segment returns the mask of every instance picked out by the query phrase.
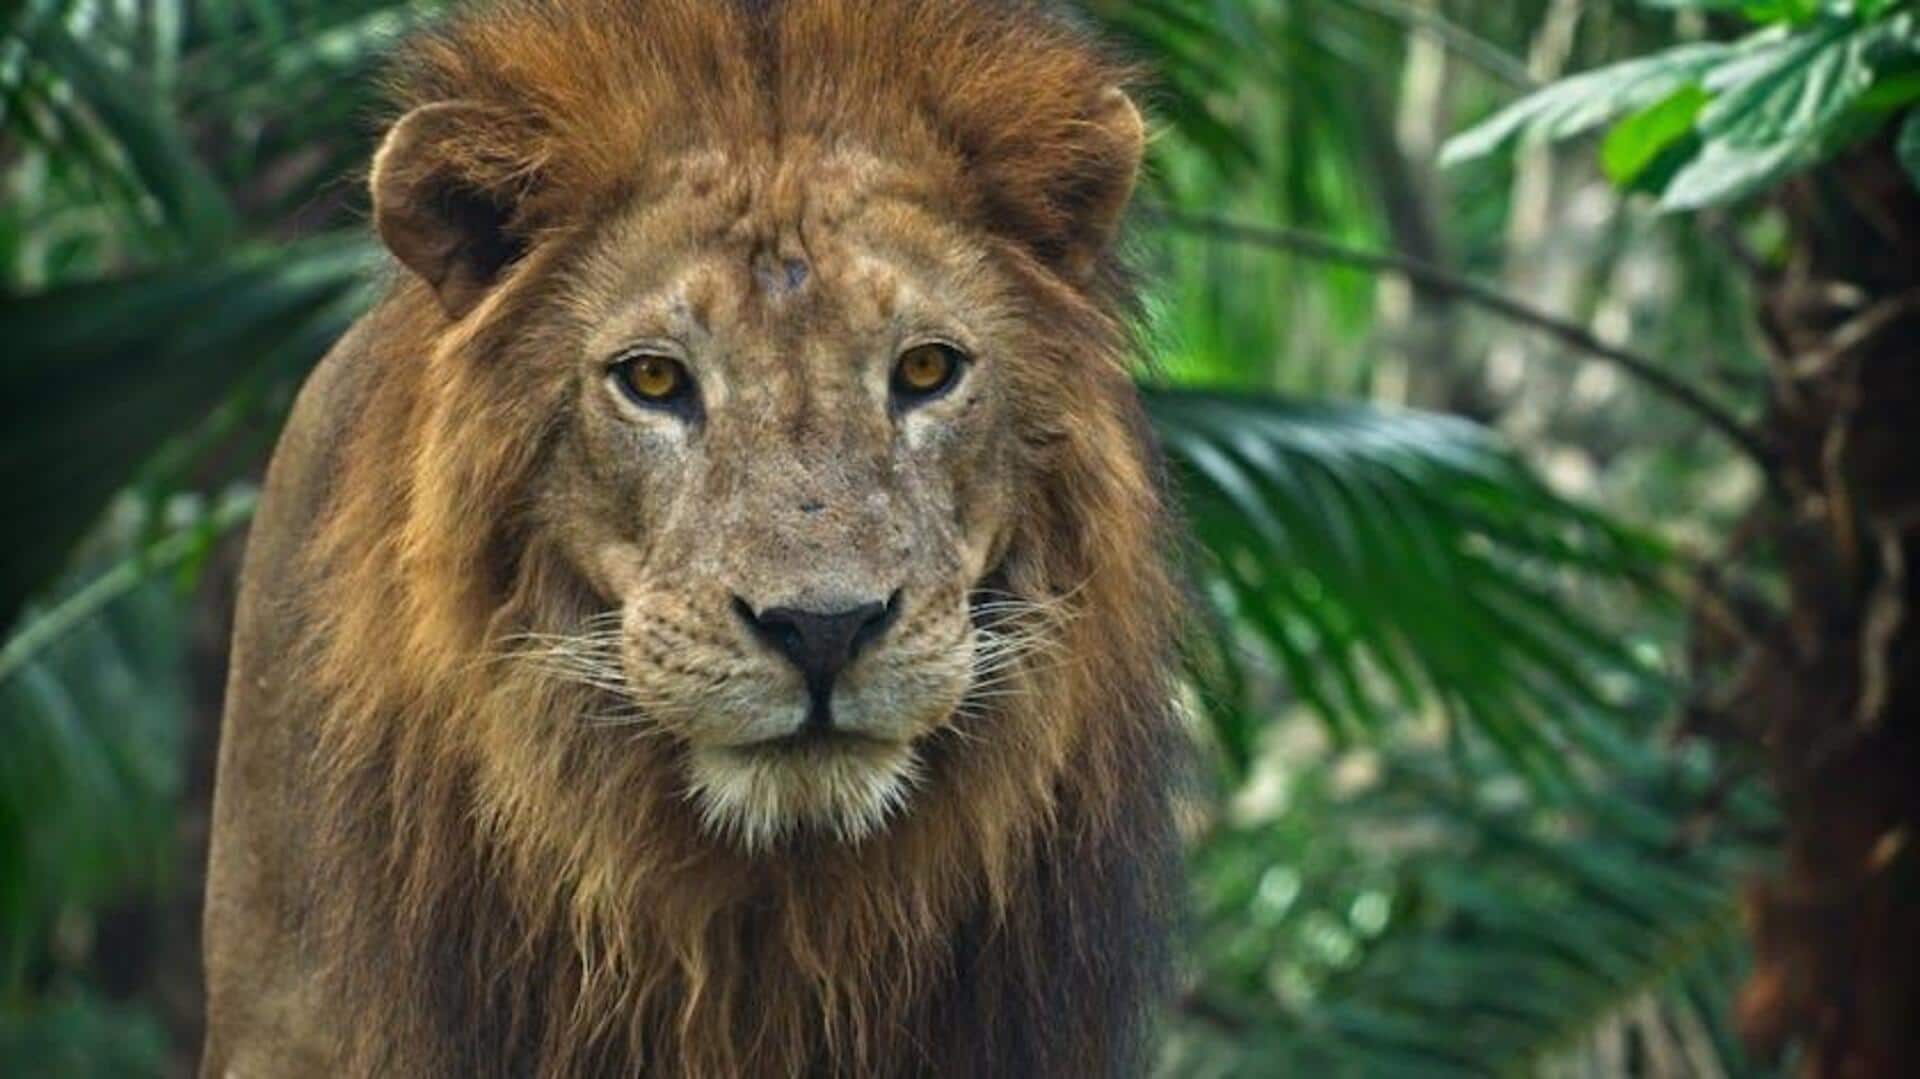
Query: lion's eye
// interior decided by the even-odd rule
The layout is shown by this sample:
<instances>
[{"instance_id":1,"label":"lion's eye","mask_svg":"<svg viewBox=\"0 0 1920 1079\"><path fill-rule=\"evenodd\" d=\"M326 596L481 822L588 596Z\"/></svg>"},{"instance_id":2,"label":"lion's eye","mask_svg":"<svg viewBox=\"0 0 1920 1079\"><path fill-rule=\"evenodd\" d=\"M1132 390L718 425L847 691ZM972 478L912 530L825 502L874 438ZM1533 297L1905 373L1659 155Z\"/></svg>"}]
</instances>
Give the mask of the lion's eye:
<instances>
[{"instance_id":1,"label":"lion's eye","mask_svg":"<svg viewBox=\"0 0 1920 1079\"><path fill-rule=\"evenodd\" d=\"M949 345L938 343L927 343L908 348L898 359L891 380L892 390L901 403L909 405L932 399L950 388L956 381L966 360L959 350Z\"/></svg>"},{"instance_id":2,"label":"lion's eye","mask_svg":"<svg viewBox=\"0 0 1920 1079\"><path fill-rule=\"evenodd\" d=\"M624 394L637 404L650 407L667 407L686 401L692 389L692 379L682 364L667 356L644 353L629 356L617 361L611 366L609 374Z\"/></svg>"}]
</instances>

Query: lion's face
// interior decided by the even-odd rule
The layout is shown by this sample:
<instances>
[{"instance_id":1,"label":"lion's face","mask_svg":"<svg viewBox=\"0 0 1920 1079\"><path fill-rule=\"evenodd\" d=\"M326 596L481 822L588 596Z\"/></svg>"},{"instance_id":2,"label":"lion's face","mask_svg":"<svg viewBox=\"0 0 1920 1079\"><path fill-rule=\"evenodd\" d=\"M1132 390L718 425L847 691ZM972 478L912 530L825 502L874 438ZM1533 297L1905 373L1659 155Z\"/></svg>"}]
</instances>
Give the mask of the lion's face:
<instances>
[{"instance_id":1,"label":"lion's face","mask_svg":"<svg viewBox=\"0 0 1920 1079\"><path fill-rule=\"evenodd\" d=\"M1137 110L1094 58L1012 30L981 58L925 67L935 86L889 72L872 85L819 53L851 32L831 11L784 8L791 58L764 73L798 80L775 95L745 76L686 100L694 84L659 80L646 62L616 63L624 91L590 80L547 91L420 104L392 128L373 166L375 220L390 250L434 291L450 328L442 340L490 386L489 406L439 418L446 432L516 429L538 476L515 479L514 544L527 548L526 520L591 588L604 613L584 627L546 627L549 658L603 695L607 714L586 717L669 742L707 830L754 847L801 829L861 838L911 800L936 733L954 727L954 753L979 750L966 720L991 713L998 753L1028 752L1043 741L998 715L1068 605L1055 602L1112 554L1136 551L1149 492L1124 425L1134 403L1110 318L1088 299L1132 188L1145 134ZM944 34L933 8L914 8L902 32ZM591 27L570 50L595 55L606 47ZM699 47L730 57L742 46L725 35ZM1104 516L1125 524L1091 531L1066 523ZM418 525L427 535L448 527L457 508ZM1030 92L982 91L1020 77Z\"/></svg>"},{"instance_id":2,"label":"lion's face","mask_svg":"<svg viewBox=\"0 0 1920 1079\"><path fill-rule=\"evenodd\" d=\"M874 196L886 171L874 161L845 158L806 164L811 181L776 215L742 208L720 162L689 162L671 195L625 211L591 243L565 301L575 317L571 430L553 461L546 519L561 522L571 559L618 609L616 716L664 731L685 744L689 787L710 827L754 843L807 824L860 837L907 799L916 777L916 742L947 722L973 693L990 693L995 656L973 623L974 603L1005 542L1010 495L1018 486L1009 448L1016 435L1009 367L1026 361L1032 335L982 249L906 201Z\"/></svg>"}]
</instances>

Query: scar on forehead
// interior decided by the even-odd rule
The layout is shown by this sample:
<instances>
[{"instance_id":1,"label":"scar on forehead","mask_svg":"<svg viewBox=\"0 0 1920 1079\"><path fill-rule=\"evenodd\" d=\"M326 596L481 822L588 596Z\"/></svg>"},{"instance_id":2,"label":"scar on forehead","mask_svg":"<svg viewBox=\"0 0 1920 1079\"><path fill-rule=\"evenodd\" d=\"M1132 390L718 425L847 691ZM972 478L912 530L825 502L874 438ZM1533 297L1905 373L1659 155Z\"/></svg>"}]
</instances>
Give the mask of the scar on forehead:
<instances>
[{"instance_id":1,"label":"scar on forehead","mask_svg":"<svg viewBox=\"0 0 1920 1079\"><path fill-rule=\"evenodd\" d=\"M771 294L794 291L804 284L809 274L809 264L803 259L795 257L780 258L764 257L756 260L753 270L756 282L762 290Z\"/></svg>"}]
</instances>

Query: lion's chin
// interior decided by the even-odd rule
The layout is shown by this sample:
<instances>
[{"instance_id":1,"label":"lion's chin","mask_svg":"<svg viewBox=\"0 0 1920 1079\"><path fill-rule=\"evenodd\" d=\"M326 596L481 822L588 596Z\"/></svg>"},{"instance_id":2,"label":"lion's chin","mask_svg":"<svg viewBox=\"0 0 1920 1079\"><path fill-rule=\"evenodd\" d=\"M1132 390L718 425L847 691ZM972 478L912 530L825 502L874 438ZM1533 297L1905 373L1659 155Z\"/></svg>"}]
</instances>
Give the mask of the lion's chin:
<instances>
[{"instance_id":1,"label":"lion's chin","mask_svg":"<svg viewBox=\"0 0 1920 1079\"><path fill-rule=\"evenodd\" d=\"M825 833L854 844L878 832L904 808L920 777L918 758L912 743L848 736L812 738L790 738L744 746L693 747L689 755L690 795L699 809L702 823L711 833L750 851L765 850L786 837L810 831Z\"/></svg>"}]
</instances>

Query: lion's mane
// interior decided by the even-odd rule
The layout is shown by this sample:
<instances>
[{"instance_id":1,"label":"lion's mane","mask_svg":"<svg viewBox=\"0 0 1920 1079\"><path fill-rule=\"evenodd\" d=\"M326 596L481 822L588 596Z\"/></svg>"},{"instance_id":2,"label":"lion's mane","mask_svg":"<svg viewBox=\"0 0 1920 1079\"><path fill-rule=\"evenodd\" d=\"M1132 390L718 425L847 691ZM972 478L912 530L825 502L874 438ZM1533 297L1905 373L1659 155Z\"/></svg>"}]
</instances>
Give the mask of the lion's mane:
<instances>
[{"instance_id":1,"label":"lion's mane","mask_svg":"<svg viewBox=\"0 0 1920 1079\"><path fill-rule=\"evenodd\" d=\"M678 0L513 0L478 8L409 43L396 81L398 104L478 101L498 122L445 149L492 193L525 252L472 316L449 324L419 282L401 279L357 333L367 354L304 564L314 587L306 669L324 702L312 749L320 789L310 862L327 867L309 902L308 932L328 971L325 990L358 1020L339 1032L356 1073L398 1075L594 1074L660 1070L704 1075L905 1074L1097 1075L1133 1070L1162 972L1174 853L1168 782L1179 741L1169 674L1177 609L1153 452L1129 378L1129 298L1113 255L1068 274L1053 262L1076 205L1074 103L1130 74L1060 19L1012 2L797 0L761 4ZM603 608L523 511L562 407L558 382L533 361L557 312L555 280L602 215L644 193L660 155L705 147L760 161L799 139L860 142L937 178L942 212L978 230L1018 282L1037 328L1021 378L1021 522L995 586L1065 611L1015 693L931 738L928 781L890 829L858 845L802 837L755 856L701 832L672 745L581 725L587 691L500 658L517 634L561 631Z\"/></svg>"}]
</instances>

